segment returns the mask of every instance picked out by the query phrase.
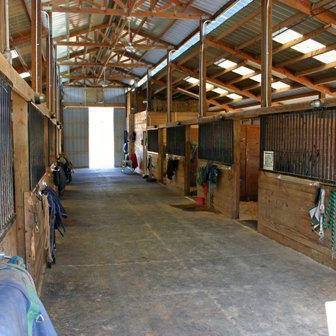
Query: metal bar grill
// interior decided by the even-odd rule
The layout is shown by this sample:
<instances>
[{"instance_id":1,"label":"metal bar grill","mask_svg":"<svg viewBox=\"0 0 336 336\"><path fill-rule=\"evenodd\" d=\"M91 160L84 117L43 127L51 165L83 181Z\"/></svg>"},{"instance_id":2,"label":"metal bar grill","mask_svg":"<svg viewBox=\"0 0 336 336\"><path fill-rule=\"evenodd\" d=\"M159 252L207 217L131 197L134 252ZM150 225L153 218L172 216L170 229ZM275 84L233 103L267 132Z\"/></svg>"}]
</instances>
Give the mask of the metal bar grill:
<instances>
[{"instance_id":1,"label":"metal bar grill","mask_svg":"<svg viewBox=\"0 0 336 336\"><path fill-rule=\"evenodd\" d=\"M49 118L48 120L48 143L49 161L49 165L53 163L51 162L55 159L56 153L56 126Z\"/></svg>"},{"instance_id":2,"label":"metal bar grill","mask_svg":"<svg viewBox=\"0 0 336 336\"><path fill-rule=\"evenodd\" d=\"M310 110L263 116L261 120L261 168L275 171L286 174L318 180L322 182L336 184L336 119L336 108L326 108L328 109ZM266 155L271 155L270 163L266 163Z\"/></svg>"},{"instance_id":3,"label":"metal bar grill","mask_svg":"<svg viewBox=\"0 0 336 336\"><path fill-rule=\"evenodd\" d=\"M158 132L158 130L148 130L147 133L147 145L148 151L154 152L158 153L159 149Z\"/></svg>"},{"instance_id":4,"label":"metal bar grill","mask_svg":"<svg viewBox=\"0 0 336 336\"><path fill-rule=\"evenodd\" d=\"M14 200L14 187L13 164L13 150L12 131L11 112L12 108L11 99L11 83L0 73L0 238L5 233L12 223L15 215Z\"/></svg>"},{"instance_id":5,"label":"metal bar grill","mask_svg":"<svg viewBox=\"0 0 336 336\"><path fill-rule=\"evenodd\" d=\"M186 130L185 126L174 126L176 127L171 127L167 128L167 140L166 153L175 155L184 156L185 154L185 136Z\"/></svg>"},{"instance_id":6,"label":"metal bar grill","mask_svg":"<svg viewBox=\"0 0 336 336\"><path fill-rule=\"evenodd\" d=\"M30 186L31 190L35 188L39 181L45 173L45 163L44 156L45 158L44 147L44 118L43 114L39 111L37 107L31 103L29 105L29 116L28 120L29 128L29 158L30 180Z\"/></svg>"},{"instance_id":7,"label":"metal bar grill","mask_svg":"<svg viewBox=\"0 0 336 336\"><path fill-rule=\"evenodd\" d=\"M198 158L206 160L214 161L228 165L232 165L234 161L233 121L226 119L205 123L201 123L199 126L199 139Z\"/></svg>"}]
</instances>

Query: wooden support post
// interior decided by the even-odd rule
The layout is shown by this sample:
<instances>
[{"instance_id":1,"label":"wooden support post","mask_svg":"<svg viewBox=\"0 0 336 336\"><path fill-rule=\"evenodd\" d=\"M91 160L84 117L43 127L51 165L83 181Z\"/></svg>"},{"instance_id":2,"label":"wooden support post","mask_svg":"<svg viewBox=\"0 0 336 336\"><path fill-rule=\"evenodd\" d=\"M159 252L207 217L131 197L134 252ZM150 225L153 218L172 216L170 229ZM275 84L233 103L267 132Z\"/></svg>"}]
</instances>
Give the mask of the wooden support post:
<instances>
[{"instance_id":1,"label":"wooden support post","mask_svg":"<svg viewBox=\"0 0 336 336\"><path fill-rule=\"evenodd\" d=\"M147 79L146 88L147 98L146 96L147 102L147 112L152 111L152 103L151 98L152 100L151 87L151 79L149 70L147 70Z\"/></svg>"},{"instance_id":2,"label":"wooden support post","mask_svg":"<svg viewBox=\"0 0 336 336\"><path fill-rule=\"evenodd\" d=\"M5 53L6 45L6 25L4 24L6 19L5 16L5 0L0 0L0 19L2 24L0 24L0 53L4 54Z\"/></svg>"},{"instance_id":3,"label":"wooden support post","mask_svg":"<svg viewBox=\"0 0 336 336\"><path fill-rule=\"evenodd\" d=\"M200 21L200 49L199 54L200 52L199 67L199 116L202 117L206 116L208 105L207 107L206 90L206 58L205 51L206 53L205 35L206 31L205 33L206 22L203 20Z\"/></svg>"},{"instance_id":4,"label":"wooden support post","mask_svg":"<svg viewBox=\"0 0 336 336\"><path fill-rule=\"evenodd\" d=\"M234 189L232 192L232 194L234 198L233 203L234 205L232 209L232 218L236 219L239 218L240 195L240 155L241 127L241 120L234 120L233 122L234 150L234 164L231 169L234 169L233 176L235 182L234 185Z\"/></svg>"},{"instance_id":5,"label":"wooden support post","mask_svg":"<svg viewBox=\"0 0 336 336\"><path fill-rule=\"evenodd\" d=\"M48 18L48 32L46 42L46 58L47 62L46 81L46 98L47 106L51 112L52 109L52 96L53 90L52 92L53 73L52 69L53 63L53 56L52 35L52 13L48 13L47 20Z\"/></svg>"},{"instance_id":6,"label":"wooden support post","mask_svg":"<svg viewBox=\"0 0 336 336\"><path fill-rule=\"evenodd\" d=\"M164 133L165 129L161 128L159 128L158 131L158 142L159 148L157 164L158 168L158 181L162 183L164 182L164 169L165 157L164 138Z\"/></svg>"},{"instance_id":7,"label":"wooden support post","mask_svg":"<svg viewBox=\"0 0 336 336\"><path fill-rule=\"evenodd\" d=\"M41 0L31 1L31 47L32 49L31 54L32 62L31 60L32 83L32 89L36 92L42 94L42 53L41 38L42 34L41 15Z\"/></svg>"},{"instance_id":8,"label":"wooden support post","mask_svg":"<svg viewBox=\"0 0 336 336\"><path fill-rule=\"evenodd\" d=\"M268 107L272 105L272 89L271 85L272 81L272 0L262 0L261 12L262 24L262 30L261 63L262 76L261 81L261 107Z\"/></svg>"},{"instance_id":9,"label":"wooden support post","mask_svg":"<svg viewBox=\"0 0 336 336\"><path fill-rule=\"evenodd\" d=\"M172 121L172 77L172 65L173 67L171 60L171 50L168 50L167 57L167 121L168 123Z\"/></svg>"},{"instance_id":10,"label":"wooden support post","mask_svg":"<svg viewBox=\"0 0 336 336\"><path fill-rule=\"evenodd\" d=\"M16 216L17 238L17 253L25 259L26 258L25 231L25 213L24 194L30 190L29 177L29 150L27 145L28 143L28 104L22 97L15 93L14 92L12 97L13 101L13 138L14 160L14 172L15 194L15 210Z\"/></svg>"},{"instance_id":11,"label":"wooden support post","mask_svg":"<svg viewBox=\"0 0 336 336\"><path fill-rule=\"evenodd\" d=\"M191 163L191 139L190 135L191 127L190 125L186 125L185 128L185 163L184 170L185 168L184 175L184 192L185 196L190 195L190 183Z\"/></svg>"}]
</instances>

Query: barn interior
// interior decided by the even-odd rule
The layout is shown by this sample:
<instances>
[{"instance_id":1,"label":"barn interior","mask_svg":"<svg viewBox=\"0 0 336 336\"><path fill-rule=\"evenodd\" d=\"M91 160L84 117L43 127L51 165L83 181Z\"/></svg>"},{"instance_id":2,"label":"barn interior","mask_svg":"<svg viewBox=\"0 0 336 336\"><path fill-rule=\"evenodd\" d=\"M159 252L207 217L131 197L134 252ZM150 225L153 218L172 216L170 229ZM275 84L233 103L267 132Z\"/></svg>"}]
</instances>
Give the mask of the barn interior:
<instances>
[{"instance_id":1,"label":"barn interior","mask_svg":"<svg viewBox=\"0 0 336 336\"><path fill-rule=\"evenodd\" d=\"M0 299L4 308L0 314L0 335L216 336L221 335L336 335L336 0L4 0L0 0Z\"/></svg>"}]
</instances>

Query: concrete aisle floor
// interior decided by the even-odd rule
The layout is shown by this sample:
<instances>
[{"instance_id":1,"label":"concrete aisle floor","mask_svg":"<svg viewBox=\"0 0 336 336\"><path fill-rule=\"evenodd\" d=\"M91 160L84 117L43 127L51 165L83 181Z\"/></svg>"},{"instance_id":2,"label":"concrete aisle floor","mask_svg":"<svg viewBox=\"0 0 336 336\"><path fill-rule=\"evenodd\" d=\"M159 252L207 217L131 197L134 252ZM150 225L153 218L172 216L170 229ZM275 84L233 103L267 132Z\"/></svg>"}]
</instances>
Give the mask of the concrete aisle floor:
<instances>
[{"instance_id":1,"label":"concrete aisle floor","mask_svg":"<svg viewBox=\"0 0 336 336\"><path fill-rule=\"evenodd\" d=\"M149 184L137 176L125 176L116 171L95 171L84 170L76 172L73 184L68 188L63 202L69 214L68 227L65 239L58 239L57 264L46 272L43 299L60 335L171 336L257 335L296 336L327 335L324 302L330 300L336 300L336 272L321 265L302 255L280 245L248 228L217 214L201 212L189 212L173 208L169 204L187 202L184 198L173 193L158 184Z\"/></svg>"}]
</instances>

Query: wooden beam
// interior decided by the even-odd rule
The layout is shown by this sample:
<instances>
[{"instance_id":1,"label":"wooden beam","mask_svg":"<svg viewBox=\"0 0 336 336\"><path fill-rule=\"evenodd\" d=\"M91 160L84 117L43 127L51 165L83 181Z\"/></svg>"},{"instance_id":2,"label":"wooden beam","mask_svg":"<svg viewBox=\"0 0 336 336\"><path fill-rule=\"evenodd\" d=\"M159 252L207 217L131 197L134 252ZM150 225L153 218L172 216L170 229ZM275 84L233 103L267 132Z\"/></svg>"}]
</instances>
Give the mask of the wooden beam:
<instances>
[{"instance_id":1,"label":"wooden beam","mask_svg":"<svg viewBox=\"0 0 336 336\"><path fill-rule=\"evenodd\" d=\"M336 95L328 87L314 83L313 81L308 78L303 76L299 77L289 70L283 67L279 66L273 66L272 71L276 72L290 79L291 80L317 91L331 95ZM210 38L209 37L206 41L209 45L217 49L221 49L228 52L233 55L245 60L253 62L261 66L261 60L250 54L249 53L237 50L232 46L226 43L222 42L216 41Z\"/></svg>"},{"instance_id":2,"label":"wooden beam","mask_svg":"<svg viewBox=\"0 0 336 336\"><path fill-rule=\"evenodd\" d=\"M52 6L52 12L68 13L83 14L91 14L102 15L107 16L105 15L117 16L126 18L129 17L137 17L141 18L148 17L152 17L168 19L177 20L175 19L194 20L199 20L202 16L198 14L192 14L181 12L172 12L156 10L150 11L145 11L135 10L130 13L125 13L125 11L120 9L113 9L109 8L101 9L90 7L77 7L71 6L73 7Z\"/></svg>"},{"instance_id":3,"label":"wooden beam","mask_svg":"<svg viewBox=\"0 0 336 336\"><path fill-rule=\"evenodd\" d=\"M88 75L90 76L82 75L72 75L64 74L60 77L73 80L77 80L92 79L97 79L99 78L98 76ZM130 80L134 79L133 80L137 79L133 76L130 76L121 74L117 74L115 75L110 75L106 76L105 80L123 80L125 79Z\"/></svg>"},{"instance_id":4,"label":"wooden beam","mask_svg":"<svg viewBox=\"0 0 336 336\"><path fill-rule=\"evenodd\" d=\"M327 64L325 64L315 67L304 70L299 71L295 73L295 75L300 77L301 76L311 75L312 74L330 69L336 67L336 61L332 62Z\"/></svg>"},{"instance_id":5,"label":"wooden beam","mask_svg":"<svg viewBox=\"0 0 336 336\"><path fill-rule=\"evenodd\" d=\"M172 102L173 104L172 95L172 73L173 71L171 59L171 52L172 51L168 50L167 57L167 82L166 80L167 86L167 121L168 123L172 121L171 119L172 111Z\"/></svg>"},{"instance_id":6,"label":"wooden beam","mask_svg":"<svg viewBox=\"0 0 336 336\"><path fill-rule=\"evenodd\" d=\"M271 85L272 81L272 26L272 0L262 0L261 12L262 32L261 58L261 67L262 71L261 75L261 107L268 107L272 105L272 89Z\"/></svg>"},{"instance_id":7,"label":"wooden beam","mask_svg":"<svg viewBox=\"0 0 336 336\"><path fill-rule=\"evenodd\" d=\"M57 63L59 64L57 65L70 66L81 67L86 66L84 67L99 66L113 67L128 68L136 68L147 67L149 66L145 64L140 62L128 63L118 62L105 64L102 62L81 61L77 61L73 62L69 61L62 61Z\"/></svg>"},{"instance_id":8,"label":"wooden beam","mask_svg":"<svg viewBox=\"0 0 336 336\"><path fill-rule=\"evenodd\" d=\"M81 41L74 42L72 41L60 41L55 44L59 46L78 47L93 47L106 48L110 48L113 50L111 51L118 50L127 50L127 45L126 45L119 43L115 45L111 44L112 43L107 43L96 41L95 42ZM147 50L166 49L166 45L160 45L156 44L150 45L135 43L131 46L136 50Z\"/></svg>"},{"instance_id":9,"label":"wooden beam","mask_svg":"<svg viewBox=\"0 0 336 336\"><path fill-rule=\"evenodd\" d=\"M277 0L280 2L299 11L304 14L309 16L313 16L321 21L325 23L336 25L336 13L333 12L322 7L321 8L312 6L312 5L311 1L307 0ZM318 2L317 5L318 7Z\"/></svg>"}]
</instances>

